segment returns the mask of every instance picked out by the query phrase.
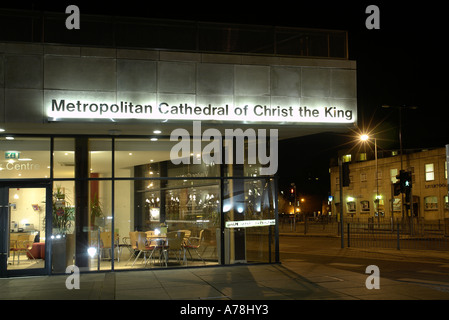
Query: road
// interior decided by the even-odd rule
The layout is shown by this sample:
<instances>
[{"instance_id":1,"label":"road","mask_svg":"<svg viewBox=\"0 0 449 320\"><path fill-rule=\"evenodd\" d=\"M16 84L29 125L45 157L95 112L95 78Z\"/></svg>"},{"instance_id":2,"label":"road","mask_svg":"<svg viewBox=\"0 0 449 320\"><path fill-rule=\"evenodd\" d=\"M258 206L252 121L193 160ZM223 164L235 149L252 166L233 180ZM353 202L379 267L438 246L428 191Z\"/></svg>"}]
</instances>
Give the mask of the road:
<instances>
[{"instance_id":1,"label":"road","mask_svg":"<svg viewBox=\"0 0 449 320\"><path fill-rule=\"evenodd\" d=\"M281 261L294 260L299 260L326 265L339 269L343 269L364 274L368 265L375 265L379 267L380 273L380 278L384 277L389 279L420 284L427 286L432 286L440 290L449 291L449 251L380 249L372 248L341 248L341 243L340 238L332 237L318 237L288 236L282 235L280 238L280 257Z\"/></svg>"}]
</instances>

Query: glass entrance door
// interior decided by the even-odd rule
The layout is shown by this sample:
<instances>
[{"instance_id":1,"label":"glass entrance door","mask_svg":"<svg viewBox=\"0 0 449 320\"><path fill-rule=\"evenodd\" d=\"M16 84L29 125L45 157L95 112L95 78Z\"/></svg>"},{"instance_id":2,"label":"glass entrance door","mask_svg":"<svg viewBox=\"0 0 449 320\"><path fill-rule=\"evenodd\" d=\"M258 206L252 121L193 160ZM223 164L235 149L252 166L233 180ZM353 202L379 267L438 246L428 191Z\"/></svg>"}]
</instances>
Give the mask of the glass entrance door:
<instances>
[{"instance_id":1,"label":"glass entrance door","mask_svg":"<svg viewBox=\"0 0 449 320\"><path fill-rule=\"evenodd\" d=\"M0 220L1 228L0 232L1 236L0 253L0 276L45 274L48 269L47 232L47 207L49 191L49 186L40 184L32 185L27 184L23 185L6 186L0 187Z\"/></svg>"}]
</instances>

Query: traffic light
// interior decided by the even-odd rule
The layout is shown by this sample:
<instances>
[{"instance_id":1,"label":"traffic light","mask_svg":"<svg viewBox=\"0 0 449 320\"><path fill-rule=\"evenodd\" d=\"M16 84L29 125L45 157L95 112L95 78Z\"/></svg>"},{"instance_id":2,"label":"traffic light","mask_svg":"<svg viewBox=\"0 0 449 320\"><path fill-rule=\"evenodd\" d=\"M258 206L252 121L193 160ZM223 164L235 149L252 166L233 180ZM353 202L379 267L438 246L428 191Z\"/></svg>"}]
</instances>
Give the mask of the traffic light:
<instances>
[{"instance_id":1,"label":"traffic light","mask_svg":"<svg viewBox=\"0 0 449 320\"><path fill-rule=\"evenodd\" d=\"M343 163L342 164L342 183L343 187L348 187L350 184L350 175L349 177L350 171L349 166L349 162L345 162Z\"/></svg>"},{"instance_id":2,"label":"traffic light","mask_svg":"<svg viewBox=\"0 0 449 320\"><path fill-rule=\"evenodd\" d=\"M394 185L394 195L396 196L400 194L401 193L410 194L410 193L412 186L412 175L410 171L400 170L400 172L396 177L397 181Z\"/></svg>"},{"instance_id":3,"label":"traffic light","mask_svg":"<svg viewBox=\"0 0 449 320\"><path fill-rule=\"evenodd\" d=\"M402 171L400 175L400 179L401 191L402 193L406 193L411 189L412 185L412 179L411 172L409 171Z\"/></svg>"},{"instance_id":4,"label":"traffic light","mask_svg":"<svg viewBox=\"0 0 449 320\"><path fill-rule=\"evenodd\" d=\"M412 176L410 171L408 171L404 173L403 182L403 187L405 191L405 203L410 203L411 201L412 180Z\"/></svg>"}]
</instances>

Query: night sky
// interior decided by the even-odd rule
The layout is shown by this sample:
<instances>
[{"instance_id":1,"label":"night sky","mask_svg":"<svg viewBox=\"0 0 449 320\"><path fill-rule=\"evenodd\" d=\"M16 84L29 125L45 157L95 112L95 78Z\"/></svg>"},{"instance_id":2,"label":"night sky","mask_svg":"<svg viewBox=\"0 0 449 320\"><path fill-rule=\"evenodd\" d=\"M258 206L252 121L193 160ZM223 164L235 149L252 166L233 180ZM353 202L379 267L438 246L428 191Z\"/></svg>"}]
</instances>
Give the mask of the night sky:
<instances>
[{"instance_id":1,"label":"night sky","mask_svg":"<svg viewBox=\"0 0 449 320\"><path fill-rule=\"evenodd\" d=\"M358 127L370 129L377 137L379 150L398 149L398 110L381 108L383 104L417 106L416 110L403 111L403 145L405 149L419 148L442 147L449 143L449 115L447 101L447 54L447 15L444 2L400 1L283 1L199 1L170 2L142 1L92 1L24 2L8 5L15 8L58 11L63 13L68 5L77 4L82 13L176 19L201 21L347 30L349 38L349 59L357 61ZM342 146L350 146L353 138L348 135L324 134L280 142L280 157L281 161L279 173L281 187L294 182L306 192L318 192L326 194L329 189L328 172L330 157L334 157ZM368 30L364 25L369 15L364 10L372 3L380 8L380 30ZM9 7L3 3L0 7Z\"/></svg>"}]
</instances>

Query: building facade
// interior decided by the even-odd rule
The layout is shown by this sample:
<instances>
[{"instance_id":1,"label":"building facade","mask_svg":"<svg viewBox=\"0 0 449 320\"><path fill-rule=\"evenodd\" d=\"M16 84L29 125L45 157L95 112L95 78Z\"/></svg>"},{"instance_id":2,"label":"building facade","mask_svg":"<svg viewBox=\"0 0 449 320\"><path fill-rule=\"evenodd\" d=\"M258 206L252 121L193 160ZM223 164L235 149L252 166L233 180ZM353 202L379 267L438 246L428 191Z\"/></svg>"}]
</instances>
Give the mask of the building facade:
<instances>
[{"instance_id":1,"label":"building facade","mask_svg":"<svg viewBox=\"0 0 449 320\"><path fill-rule=\"evenodd\" d=\"M64 273L68 265L74 265L82 271L115 270L278 261L277 196L277 140L329 130L343 131L357 122L355 63L344 57L332 58L330 49L323 52L324 57L301 57L301 49L295 54L253 53L247 48L232 52L185 45L160 49L165 40L174 38L173 27L185 34L190 29L175 24L147 21L132 29L130 21L115 21L113 42L106 43L110 29L101 27L105 20L92 20L82 32L98 38L91 40L67 40L63 17L50 14L32 18L45 20L45 38L0 42L0 117L2 132L0 139L1 159L0 167L1 229L1 276ZM144 48L149 43L137 43L156 30L166 30L167 39L158 34L160 43ZM205 36L195 29L194 43ZM221 33L228 29L215 26L209 30ZM217 38L211 37L200 43L213 43ZM302 46L300 37L297 31L298 46ZM346 35L342 47L346 51Z\"/></svg>"},{"instance_id":2,"label":"building facade","mask_svg":"<svg viewBox=\"0 0 449 320\"><path fill-rule=\"evenodd\" d=\"M447 163L445 147L436 149L404 154L402 166L403 170L412 171L412 189L413 207L404 203L402 194L395 196L393 184L397 182L397 177L401 169L401 155L377 159L378 178L376 183L376 160L353 162L349 163L349 171L350 183L348 187L343 187L344 216L361 220L374 217L378 217L386 222L397 219L401 220L403 216L408 217L413 216L416 220L427 221L443 221L449 217L448 196ZM333 212L339 212L340 196L339 168L334 166L330 169L331 193L333 197ZM377 205L376 196L379 201Z\"/></svg>"}]
</instances>

